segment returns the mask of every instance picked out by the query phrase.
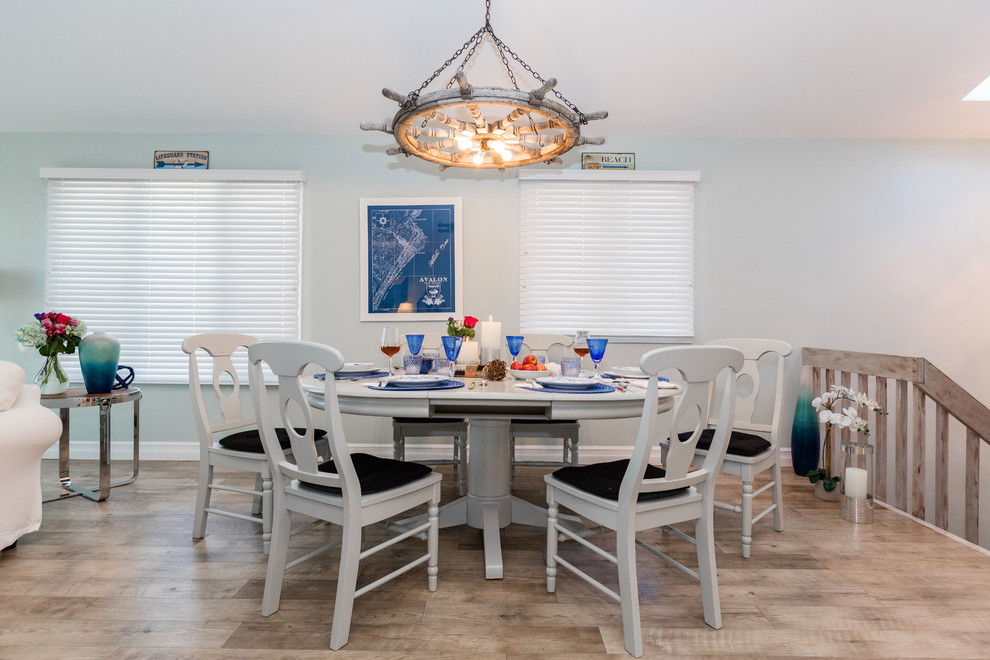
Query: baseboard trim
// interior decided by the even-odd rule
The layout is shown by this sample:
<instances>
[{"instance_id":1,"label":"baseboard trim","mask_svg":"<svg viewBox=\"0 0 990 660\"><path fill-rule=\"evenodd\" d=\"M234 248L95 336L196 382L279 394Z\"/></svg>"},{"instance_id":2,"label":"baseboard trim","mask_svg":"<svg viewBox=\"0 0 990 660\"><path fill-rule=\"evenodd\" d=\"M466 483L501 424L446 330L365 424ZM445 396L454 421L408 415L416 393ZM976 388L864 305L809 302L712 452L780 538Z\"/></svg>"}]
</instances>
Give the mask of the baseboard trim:
<instances>
[{"instance_id":1,"label":"baseboard trim","mask_svg":"<svg viewBox=\"0 0 990 660\"><path fill-rule=\"evenodd\" d=\"M199 444L195 442L149 442L140 444L140 460L187 461L199 460ZM584 464L629 458L630 446L598 445L586 446L581 444L579 448L580 462ZM538 461L552 461L561 459L561 446L556 444L516 446L516 456L517 460ZM450 456L452 446L448 444L408 444L406 448L406 458L413 461L446 458ZM99 460L98 442L72 442L70 448L70 458L82 460ZM391 457L391 445L380 443L350 444L353 451L387 457ZM132 456L132 445L127 442L111 444L111 460L130 460ZM781 448L780 455L782 466L792 466L790 448ZM55 444L45 452L42 459L58 459L58 445ZM659 461L659 450L655 450L653 460Z\"/></svg>"}]
</instances>

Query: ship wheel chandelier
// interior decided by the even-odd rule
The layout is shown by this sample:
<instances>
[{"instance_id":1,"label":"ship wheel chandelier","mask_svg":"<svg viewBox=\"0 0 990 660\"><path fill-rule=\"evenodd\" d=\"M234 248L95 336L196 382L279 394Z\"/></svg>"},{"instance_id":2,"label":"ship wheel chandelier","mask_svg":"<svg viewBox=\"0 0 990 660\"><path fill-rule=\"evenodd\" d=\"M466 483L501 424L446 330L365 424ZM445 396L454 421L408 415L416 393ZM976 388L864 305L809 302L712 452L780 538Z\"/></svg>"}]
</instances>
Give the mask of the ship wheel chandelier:
<instances>
[{"instance_id":1,"label":"ship wheel chandelier","mask_svg":"<svg viewBox=\"0 0 990 660\"><path fill-rule=\"evenodd\" d=\"M604 144L604 137L582 137L580 128L590 121L607 118L607 111L584 114L556 89L556 78L545 79L506 45L493 31L490 21L491 0L486 0L485 24L475 33L417 89L405 95L387 88L382 91L384 96L399 103L400 107L390 123L361 123L362 130L376 130L392 134L399 146L387 149L389 155L416 156L440 165L441 170L451 167L501 170L537 163L561 163L560 156L576 146L587 144ZM473 86L467 79L465 67L485 39L491 42L500 58L514 88ZM540 82L539 88L528 91L520 89L510 59ZM463 55L445 89L429 92L423 91Z\"/></svg>"}]
</instances>

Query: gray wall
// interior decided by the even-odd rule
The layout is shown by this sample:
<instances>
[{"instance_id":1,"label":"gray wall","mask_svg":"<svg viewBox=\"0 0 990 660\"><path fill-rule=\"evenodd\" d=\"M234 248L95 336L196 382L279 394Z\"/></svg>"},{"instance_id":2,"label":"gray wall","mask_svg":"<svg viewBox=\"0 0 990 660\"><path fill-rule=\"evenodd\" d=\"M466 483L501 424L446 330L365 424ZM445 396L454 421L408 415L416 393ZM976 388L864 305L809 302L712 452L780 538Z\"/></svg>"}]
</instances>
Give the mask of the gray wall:
<instances>
[{"instance_id":1,"label":"gray wall","mask_svg":"<svg viewBox=\"0 0 990 660\"><path fill-rule=\"evenodd\" d=\"M636 152L638 169L691 169L703 173L697 189L697 342L725 336L765 336L786 339L798 349L806 345L927 357L982 401L990 403L990 382L985 375L990 353L990 302L984 292L990 277L990 141L660 139L610 137L608 150ZM439 171L414 159L384 157L388 136L217 136L0 134L0 332L0 359L17 361L32 375L41 364L37 354L19 349L11 333L42 307L44 270L44 181L37 176L39 167L150 167L154 149L209 149L213 169L303 169L306 173L302 338L333 344L352 360L376 359L379 324L358 323L358 204L361 197L414 196L459 196L463 198L465 265L465 312L484 319L493 314L507 332L517 326L518 185L514 173ZM194 438L188 395L184 387L145 385L143 441L161 456ZM623 443L631 424L589 424L582 444L589 446ZM386 442L388 428L383 420L350 420L354 442ZM609 345L607 364L634 364L647 345ZM80 440L95 440L93 425L81 423L74 431ZM789 361L789 377L796 384L799 349ZM793 390L787 402L788 419L793 408ZM421 327L439 331L443 324L431 323ZM575 167L576 153L565 165Z\"/></svg>"}]
</instances>

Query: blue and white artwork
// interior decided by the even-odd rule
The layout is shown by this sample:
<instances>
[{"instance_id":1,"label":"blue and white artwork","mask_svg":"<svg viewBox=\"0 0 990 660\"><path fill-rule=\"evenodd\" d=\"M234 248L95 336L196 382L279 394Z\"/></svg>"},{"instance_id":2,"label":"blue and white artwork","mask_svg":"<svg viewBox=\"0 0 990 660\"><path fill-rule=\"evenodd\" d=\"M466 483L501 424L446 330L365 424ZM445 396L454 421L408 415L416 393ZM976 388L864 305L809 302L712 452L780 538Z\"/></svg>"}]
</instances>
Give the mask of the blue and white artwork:
<instances>
[{"instance_id":1,"label":"blue and white artwork","mask_svg":"<svg viewBox=\"0 0 990 660\"><path fill-rule=\"evenodd\" d=\"M404 318L410 320L436 319L443 320L458 314L458 303L460 243L459 199L445 200L362 200L362 251L363 273L362 320L386 320Z\"/></svg>"}]
</instances>

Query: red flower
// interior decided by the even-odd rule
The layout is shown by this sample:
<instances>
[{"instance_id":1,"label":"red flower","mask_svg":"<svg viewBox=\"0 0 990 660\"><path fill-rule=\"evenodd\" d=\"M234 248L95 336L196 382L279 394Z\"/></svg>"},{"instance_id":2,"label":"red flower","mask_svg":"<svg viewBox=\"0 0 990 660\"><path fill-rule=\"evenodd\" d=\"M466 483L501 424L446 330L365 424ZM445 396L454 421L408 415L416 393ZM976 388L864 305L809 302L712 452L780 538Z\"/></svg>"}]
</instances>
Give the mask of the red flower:
<instances>
[{"instance_id":1,"label":"red flower","mask_svg":"<svg viewBox=\"0 0 990 660\"><path fill-rule=\"evenodd\" d=\"M56 323L64 325L69 323L72 321L72 317L59 313L58 313L55 318Z\"/></svg>"},{"instance_id":2,"label":"red flower","mask_svg":"<svg viewBox=\"0 0 990 660\"><path fill-rule=\"evenodd\" d=\"M473 329L478 322L477 318L470 316L465 316L463 324L466 328Z\"/></svg>"}]
</instances>

